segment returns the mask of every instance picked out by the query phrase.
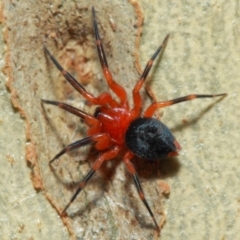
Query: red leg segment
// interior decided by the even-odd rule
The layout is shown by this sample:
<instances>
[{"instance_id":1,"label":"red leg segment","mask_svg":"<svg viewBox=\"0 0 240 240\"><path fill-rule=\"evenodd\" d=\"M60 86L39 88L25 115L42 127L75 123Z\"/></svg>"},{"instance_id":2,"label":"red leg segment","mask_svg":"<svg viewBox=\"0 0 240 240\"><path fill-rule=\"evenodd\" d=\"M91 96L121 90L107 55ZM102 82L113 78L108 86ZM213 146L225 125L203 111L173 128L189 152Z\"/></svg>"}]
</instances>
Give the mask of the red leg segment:
<instances>
[{"instance_id":1,"label":"red leg segment","mask_svg":"<svg viewBox=\"0 0 240 240\"><path fill-rule=\"evenodd\" d=\"M97 23L96 19L96 15L94 7L92 9L93 21L94 27L94 31L96 42L98 53L99 58L103 71L103 73L107 82L109 86L112 90L119 98L121 102L121 106L128 105L127 100L127 95L125 89L114 81L114 80L111 73L108 68L108 65L106 57L102 43L100 37Z\"/></svg>"},{"instance_id":2,"label":"red leg segment","mask_svg":"<svg viewBox=\"0 0 240 240\"><path fill-rule=\"evenodd\" d=\"M146 110L144 114L144 117L149 117L150 119L154 113L156 109L165 107L182 102L187 101L189 101L198 98L210 98L223 96L221 97L224 97L228 95L225 93L222 94L206 95L196 95L194 94L182 97L167 101L159 102L151 104Z\"/></svg>"},{"instance_id":3,"label":"red leg segment","mask_svg":"<svg viewBox=\"0 0 240 240\"><path fill-rule=\"evenodd\" d=\"M122 147L116 146L115 147L108 151L104 153L99 157L98 158L95 162L92 168L79 184L77 189L76 191L72 197L69 202L64 209L62 213L63 214L65 213L68 208L75 199L77 196L86 185L87 183L98 169L99 169L104 161L107 161L113 158L118 154Z\"/></svg>"},{"instance_id":4,"label":"red leg segment","mask_svg":"<svg viewBox=\"0 0 240 240\"><path fill-rule=\"evenodd\" d=\"M134 155L129 151L124 155L124 162L130 174L132 175L134 183L136 187L140 198L147 209L149 213L152 218L153 221L158 232L160 232L160 228L159 227L152 211L146 199L140 182L134 166L130 160L132 159Z\"/></svg>"},{"instance_id":5,"label":"red leg segment","mask_svg":"<svg viewBox=\"0 0 240 240\"><path fill-rule=\"evenodd\" d=\"M134 107L131 112L132 118L134 119L139 116L142 105L142 100L141 96L139 92L142 87L142 86L145 81L152 66L154 61L157 56L164 48L166 44L169 37L169 35L167 35L164 40L163 42L156 51L148 62L144 70L140 79L135 86L133 91L133 95Z\"/></svg>"}]
</instances>

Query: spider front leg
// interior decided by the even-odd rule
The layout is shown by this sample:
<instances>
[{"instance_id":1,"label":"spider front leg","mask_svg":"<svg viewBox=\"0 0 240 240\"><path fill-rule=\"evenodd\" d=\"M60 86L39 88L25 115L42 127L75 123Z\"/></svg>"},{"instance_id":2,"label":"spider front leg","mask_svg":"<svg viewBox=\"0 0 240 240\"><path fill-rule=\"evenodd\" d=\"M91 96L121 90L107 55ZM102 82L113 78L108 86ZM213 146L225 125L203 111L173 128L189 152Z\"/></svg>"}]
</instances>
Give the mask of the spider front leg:
<instances>
[{"instance_id":1,"label":"spider front leg","mask_svg":"<svg viewBox=\"0 0 240 240\"><path fill-rule=\"evenodd\" d=\"M160 227L159 227L152 211L145 197L140 181L135 169L134 165L132 164L131 159L132 159L134 155L129 151L124 155L124 162L129 172L133 178L134 183L136 187L140 198L147 209L150 215L151 216L156 228L157 232L161 233L160 232Z\"/></svg>"},{"instance_id":2,"label":"spider front leg","mask_svg":"<svg viewBox=\"0 0 240 240\"><path fill-rule=\"evenodd\" d=\"M73 196L71 198L69 202L64 209L62 213L63 216L71 204L75 199L77 196L86 185L87 183L98 169L100 168L103 162L110 160L118 155L118 154L121 149L121 147L119 146L115 146L110 150L104 153L100 156L98 158L94 163L92 168L79 184L77 189Z\"/></svg>"},{"instance_id":3,"label":"spider front leg","mask_svg":"<svg viewBox=\"0 0 240 240\"><path fill-rule=\"evenodd\" d=\"M106 79L109 86L112 90L119 98L121 102L120 106L121 105L122 106L126 104L128 105L127 100L127 95L125 89L121 86L115 82L109 69L104 49L100 38L97 21L96 20L96 15L94 7L92 7L92 11L94 28L94 33L96 41L97 51L98 49L98 54L101 65L105 79Z\"/></svg>"},{"instance_id":4,"label":"spider front leg","mask_svg":"<svg viewBox=\"0 0 240 240\"><path fill-rule=\"evenodd\" d=\"M93 104L98 105L103 105L108 104L113 107L117 105L117 103L112 97L109 93L103 93L101 94L97 97L93 96L91 93L87 92L85 88L68 72L65 70L63 68L59 63L44 45L44 50L46 54L47 54L58 69L62 74L67 81L81 94L84 98Z\"/></svg>"},{"instance_id":5,"label":"spider front leg","mask_svg":"<svg viewBox=\"0 0 240 240\"><path fill-rule=\"evenodd\" d=\"M198 98L210 98L223 96L221 97L224 97L228 95L225 93L221 93L223 94L214 94L208 95L198 94L194 94L182 97L171 100L160 102L152 103L146 110L144 114L144 117L152 117L152 116L156 110L156 109L165 107L182 102L187 101L189 101Z\"/></svg>"}]
</instances>

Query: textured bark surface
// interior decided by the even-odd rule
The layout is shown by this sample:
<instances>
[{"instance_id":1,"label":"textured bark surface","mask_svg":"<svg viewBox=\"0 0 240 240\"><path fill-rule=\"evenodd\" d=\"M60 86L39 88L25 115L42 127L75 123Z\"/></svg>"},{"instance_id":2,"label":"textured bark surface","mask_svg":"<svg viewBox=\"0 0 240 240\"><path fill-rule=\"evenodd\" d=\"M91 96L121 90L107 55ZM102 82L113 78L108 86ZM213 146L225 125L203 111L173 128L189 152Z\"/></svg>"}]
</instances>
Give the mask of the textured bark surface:
<instances>
[{"instance_id":1,"label":"textured bark surface","mask_svg":"<svg viewBox=\"0 0 240 240\"><path fill-rule=\"evenodd\" d=\"M73 238L82 239L157 239L150 217L138 197L134 187L120 159L116 159L109 165L105 165L71 206L68 212L70 218L61 218L59 214L69 200L75 189L79 180L86 174L97 155L88 148L63 156L49 169L48 162L63 146L85 136L86 127L78 119L54 107L41 105L40 98L67 102L87 112L94 112L94 107L86 105L85 100L69 86L42 51L44 43L62 65L74 75L92 93L97 94L108 89L102 76L93 39L91 7L95 5L101 35L110 67L117 82L125 86L131 97L131 90L139 75L137 70L143 67L151 55L167 34L170 33L169 42L161 59L155 67L148 82L159 100L166 100L194 93L206 94L227 92L229 96L223 100L215 99L198 100L173 106L158 112L163 122L170 127L183 149L180 156L176 159L163 161L159 164L153 165L140 161L136 162L146 196L160 225L166 216L166 222L163 227L161 239L238 239L240 220L240 170L238 162L240 156L239 141L239 69L240 65L239 40L240 27L239 18L239 5L234 1L211 4L206 1L198 4L180 2L173 4L168 1L153 1L151 6L148 1L121 1L67 1L51 4L47 1L32 2L28 1L5 1L2 5L0 45L1 67L4 73L0 77L0 113L1 185L0 202L1 216L0 233L1 239L65 239ZM162 197L162 191L168 191L168 184L172 193L167 197ZM139 39L143 15L144 19L142 35ZM140 49L137 47L140 38Z\"/></svg>"}]
</instances>

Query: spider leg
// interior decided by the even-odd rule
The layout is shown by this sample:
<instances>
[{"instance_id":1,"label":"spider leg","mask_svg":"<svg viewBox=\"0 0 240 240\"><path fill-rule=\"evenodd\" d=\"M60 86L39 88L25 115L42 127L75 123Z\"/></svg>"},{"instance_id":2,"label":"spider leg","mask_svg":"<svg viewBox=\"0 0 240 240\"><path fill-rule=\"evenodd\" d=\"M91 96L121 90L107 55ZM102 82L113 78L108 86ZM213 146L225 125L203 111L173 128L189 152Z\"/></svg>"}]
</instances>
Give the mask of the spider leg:
<instances>
[{"instance_id":1,"label":"spider leg","mask_svg":"<svg viewBox=\"0 0 240 240\"><path fill-rule=\"evenodd\" d=\"M100 124L99 120L92 116L88 114L83 111L72 106L61 102L48 100L42 99L42 102L53 105L58 106L58 107L63 109L79 117L86 122L89 126L100 125Z\"/></svg>"},{"instance_id":2,"label":"spider leg","mask_svg":"<svg viewBox=\"0 0 240 240\"><path fill-rule=\"evenodd\" d=\"M125 89L121 86L115 82L109 69L104 49L100 38L97 21L96 19L96 15L94 7L92 7L93 22L94 28L94 34L95 36L97 49L100 62L102 67L103 73L108 84L111 89L119 98L121 102L121 106L127 104L127 95Z\"/></svg>"},{"instance_id":3,"label":"spider leg","mask_svg":"<svg viewBox=\"0 0 240 240\"><path fill-rule=\"evenodd\" d=\"M88 114L83 111L72 106L61 102L46 100L42 99L42 102L53 105L57 106L79 117L83 120L84 120L87 125L90 126L90 127L87 132L88 135L94 135L100 132L101 130L102 123L96 118Z\"/></svg>"},{"instance_id":4,"label":"spider leg","mask_svg":"<svg viewBox=\"0 0 240 240\"><path fill-rule=\"evenodd\" d=\"M44 50L46 54L47 54L58 69L69 83L86 99L90 102L97 105L102 105L109 104L112 106L118 105L117 104L117 103L112 97L109 93L103 93L101 94L97 97L93 96L91 93L87 92L85 88L68 72L65 70L63 68L55 58L44 45Z\"/></svg>"},{"instance_id":5,"label":"spider leg","mask_svg":"<svg viewBox=\"0 0 240 240\"><path fill-rule=\"evenodd\" d=\"M100 150L103 149L104 149L109 146L110 142L110 140L108 134L102 133L98 133L100 134L93 135L77 141L68 145L61 150L54 158L50 160L49 164L53 163L56 160L61 156L66 153L75 149L80 148L86 145L96 142L96 148Z\"/></svg>"},{"instance_id":6,"label":"spider leg","mask_svg":"<svg viewBox=\"0 0 240 240\"><path fill-rule=\"evenodd\" d=\"M224 97L228 95L225 93L221 93L223 94L216 94L206 95L200 94L196 95L196 94L189 95L182 97L171 100L160 102L152 103L146 110L144 114L144 117L152 117L156 109L165 107L182 102L187 101L189 101L198 98L205 98L222 97L220 96Z\"/></svg>"},{"instance_id":7,"label":"spider leg","mask_svg":"<svg viewBox=\"0 0 240 240\"><path fill-rule=\"evenodd\" d=\"M162 51L166 45L167 41L168 41L169 35L167 35L162 43L158 48L151 58L148 62L141 76L139 81L136 84L133 90L133 95L134 107L131 112L132 117L133 119L137 117L138 116L142 106L142 100L141 96L139 92L143 85L146 79L155 59Z\"/></svg>"},{"instance_id":8,"label":"spider leg","mask_svg":"<svg viewBox=\"0 0 240 240\"><path fill-rule=\"evenodd\" d=\"M134 183L136 187L140 198L147 209L150 215L151 216L156 228L159 233L160 231L160 227L159 227L152 211L145 197L145 195L142 188L139 178L137 174L134 166L130 160L132 159L134 155L129 151L124 155L124 162L130 174L132 175Z\"/></svg>"},{"instance_id":9,"label":"spider leg","mask_svg":"<svg viewBox=\"0 0 240 240\"><path fill-rule=\"evenodd\" d=\"M121 147L119 146L115 146L110 150L104 153L100 156L98 158L95 162L93 166L86 176L83 179L79 184L77 189L73 196L71 198L69 202L64 209L62 213L64 216L64 214L71 204L75 199L77 196L86 185L87 183L97 170L101 167L102 163L109 160L113 158L118 154L121 149Z\"/></svg>"}]
</instances>

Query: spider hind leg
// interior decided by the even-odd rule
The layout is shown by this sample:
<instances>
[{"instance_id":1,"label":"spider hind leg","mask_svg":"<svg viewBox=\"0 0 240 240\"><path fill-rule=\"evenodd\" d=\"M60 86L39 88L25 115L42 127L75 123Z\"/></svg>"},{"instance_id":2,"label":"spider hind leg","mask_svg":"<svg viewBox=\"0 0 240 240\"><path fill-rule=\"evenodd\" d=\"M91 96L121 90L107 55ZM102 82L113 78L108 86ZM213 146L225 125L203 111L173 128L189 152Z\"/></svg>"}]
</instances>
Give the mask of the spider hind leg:
<instances>
[{"instance_id":1,"label":"spider hind leg","mask_svg":"<svg viewBox=\"0 0 240 240\"><path fill-rule=\"evenodd\" d=\"M129 151L127 152L126 152L123 159L128 171L132 177L136 188L139 196L141 200L147 209L153 221L155 226L158 233L160 233L161 230L157 223L157 222L153 213L146 199L138 176L134 166L131 161L134 155Z\"/></svg>"}]
</instances>

